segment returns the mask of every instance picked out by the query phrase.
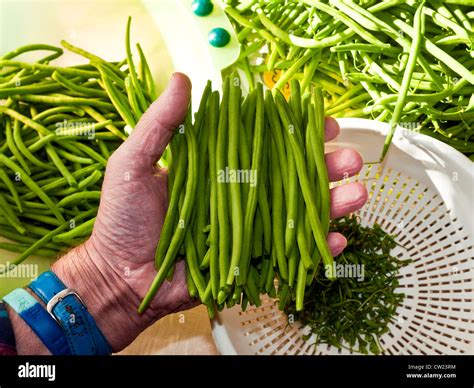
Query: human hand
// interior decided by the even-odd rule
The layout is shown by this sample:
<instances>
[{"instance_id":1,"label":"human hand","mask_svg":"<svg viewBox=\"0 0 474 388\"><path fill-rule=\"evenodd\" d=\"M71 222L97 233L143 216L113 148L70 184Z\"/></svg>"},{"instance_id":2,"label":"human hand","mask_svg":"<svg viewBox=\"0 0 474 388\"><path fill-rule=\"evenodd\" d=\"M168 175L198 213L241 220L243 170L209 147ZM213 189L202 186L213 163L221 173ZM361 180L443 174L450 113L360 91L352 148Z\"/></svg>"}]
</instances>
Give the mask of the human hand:
<instances>
[{"instance_id":1,"label":"human hand","mask_svg":"<svg viewBox=\"0 0 474 388\"><path fill-rule=\"evenodd\" d=\"M66 284L78 284L70 287L77 288L114 349L119 350L126 346L145 328L164 315L194 306L196 302L189 297L186 286L184 267L182 261L177 264L172 282L165 281L147 311L142 315L138 315L137 308L156 274L153 260L167 208L167 171L156 169L156 163L173 135L173 131L184 121L189 102L191 86L189 79L182 74L175 73L167 89L157 101L148 109L131 135L114 153L108 163L102 190L100 206L91 238L80 249L80 253L69 257L68 267L76 267L74 279L64 279L72 276L70 269L64 270L65 264L58 263L54 269ZM367 192L364 186L357 182L331 189L331 217L336 218L359 209L367 201ZM362 166L362 159L356 151L343 149L326 155L329 179L335 181L357 174ZM329 233L328 242L333 255L339 254L347 244L345 238L337 233ZM333 118L326 118L326 142L333 139L339 134L339 126ZM104 299L116 307L105 306Z\"/></svg>"}]
</instances>

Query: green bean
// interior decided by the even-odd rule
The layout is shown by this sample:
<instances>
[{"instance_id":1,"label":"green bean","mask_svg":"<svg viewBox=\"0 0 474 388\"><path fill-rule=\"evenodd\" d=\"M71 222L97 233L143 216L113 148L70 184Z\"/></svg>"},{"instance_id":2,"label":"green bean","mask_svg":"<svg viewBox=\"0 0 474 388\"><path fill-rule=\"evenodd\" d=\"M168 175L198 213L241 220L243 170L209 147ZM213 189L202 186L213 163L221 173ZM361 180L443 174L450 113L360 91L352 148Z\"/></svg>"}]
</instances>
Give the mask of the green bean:
<instances>
[{"instance_id":1,"label":"green bean","mask_svg":"<svg viewBox=\"0 0 474 388\"><path fill-rule=\"evenodd\" d=\"M29 212L27 213L21 214L21 217L30 219L38 221L44 224L49 225L57 226L61 225L61 222L56 218L45 215L38 214L34 214Z\"/></svg>"},{"instance_id":2,"label":"green bean","mask_svg":"<svg viewBox=\"0 0 474 388\"><path fill-rule=\"evenodd\" d=\"M113 105L125 122L132 128L134 128L136 124L136 121L131 112L128 106L128 102L127 101L109 79L105 72L104 73L104 68L100 65L98 65L99 70L101 73L105 89Z\"/></svg>"},{"instance_id":3,"label":"green bean","mask_svg":"<svg viewBox=\"0 0 474 388\"><path fill-rule=\"evenodd\" d=\"M288 70L283 73L275 84L273 89L277 89L283 87L291 78L307 61L313 57L313 53L312 52L308 50L308 52L299 59L296 61L294 63Z\"/></svg>"},{"instance_id":4,"label":"green bean","mask_svg":"<svg viewBox=\"0 0 474 388\"><path fill-rule=\"evenodd\" d=\"M377 45L362 43L350 43L346 44L343 44L329 48L331 52L343 52L355 50L360 51L377 53L394 54L398 54L402 51L398 48L393 47L389 44L385 44Z\"/></svg>"},{"instance_id":5,"label":"green bean","mask_svg":"<svg viewBox=\"0 0 474 388\"><path fill-rule=\"evenodd\" d=\"M283 217L284 219L284 202L282 196L282 184L281 167L278 160L276 142L272 136L271 142L271 166L272 164L271 179L272 227L273 244L272 249L277 261L280 275L282 279L287 280L288 278L288 269L285 254ZM266 100L267 102L271 97L267 93Z\"/></svg>"},{"instance_id":6,"label":"green bean","mask_svg":"<svg viewBox=\"0 0 474 388\"><path fill-rule=\"evenodd\" d=\"M206 236L203 231L203 229L207 224L207 210L205 205L206 201L206 193L205 191L209 181L206 178L206 168L198 168L196 202L203 205L197 207L196 212L194 230L194 241L198 259L201 262L207 250L206 241ZM207 160L209 156L208 151L209 121L203 117L206 117L208 99L211 89L211 84L208 82L203 92L198 112L196 113L195 120L196 130L199 135L198 146L198 166L202 166L207 165ZM204 119L197 120L200 116Z\"/></svg>"},{"instance_id":7,"label":"green bean","mask_svg":"<svg viewBox=\"0 0 474 388\"><path fill-rule=\"evenodd\" d=\"M45 145L46 152L51 160L61 174L63 176L67 179L66 180L71 187L77 187L77 182L73 176L69 171L62 161L59 157L55 149L49 144Z\"/></svg>"},{"instance_id":8,"label":"green bean","mask_svg":"<svg viewBox=\"0 0 474 388\"><path fill-rule=\"evenodd\" d=\"M45 127L29 118L25 116L14 110L8 108L0 107L0 113L2 113L6 114L12 118L13 119L20 121L25 124L39 133L44 135L48 135L50 133Z\"/></svg>"},{"instance_id":9,"label":"green bean","mask_svg":"<svg viewBox=\"0 0 474 388\"><path fill-rule=\"evenodd\" d=\"M288 196L287 192L288 190L288 169L286 157L285 144L283 139L283 135L280 121L276 112L274 104L272 104L272 100L270 97L270 92L267 91L265 101L266 115L267 115L271 132L271 138L275 143L277 153L280 167L284 193L286 199Z\"/></svg>"},{"instance_id":10,"label":"green bean","mask_svg":"<svg viewBox=\"0 0 474 388\"><path fill-rule=\"evenodd\" d=\"M17 147L14 140L11 126L11 122L10 120L6 120L5 127L6 143L8 147L12 153L26 172L31 175L31 172L26 162Z\"/></svg>"},{"instance_id":11,"label":"green bean","mask_svg":"<svg viewBox=\"0 0 474 388\"><path fill-rule=\"evenodd\" d=\"M117 66L112 63L108 62L101 58L80 48L76 47L62 39L61 45L70 51L82 56L90 60L92 65L95 63L99 63L104 66L111 71L115 75L114 79L119 79L120 81L123 76L122 73Z\"/></svg>"},{"instance_id":12,"label":"green bean","mask_svg":"<svg viewBox=\"0 0 474 388\"><path fill-rule=\"evenodd\" d=\"M27 175L25 171L21 169L18 165L2 154L0 154L0 162L10 169L14 172L18 174L23 183L28 187L51 209L53 213L60 221L64 221L62 214L54 203L42 189Z\"/></svg>"},{"instance_id":13,"label":"green bean","mask_svg":"<svg viewBox=\"0 0 474 388\"><path fill-rule=\"evenodd\" d=\"M22 253L27 249L28 249L28 245L24 244L15 244L3 242L0 242L0 249L6 250L11 252ZM48 257L55 257L58 253L58 251L50 249L43 248L36 250L35 254L39 256Z\"/></svg>"},{"instance_id":14,"label":"green bean","mask_svg":"<svg viewBox=\"0 0 474 388\"><path fill-rule=\"evenodd\" d=\"M352 28L348 28L338 34L322 39L315 39L305 38L293 35L281 30L278 26L273 23L261 13L259 15L260 20L265 27L272 33L283 41L288 44L297 46L305 48L309 48L313 49L326 47L333 46L353 36L356 32Z\"/></svg>"},{"instance_id":15,"label":"green bean","mask_svg":"<svg viewBox=\"0 0 474 388\"><path fill-rule=\"evenodd\" d=\"M319 251L326 267L329 266L333 269L333 259L328 246L326 238L326 234L322 228L315 201L312 195L306 168L304 161L304 154L295 136L289 136L290 142L295 158L297 168L296 168L303 196L310 219L314 239L315 239ZM288 127L289 121L284 106L285 101L282 94L278 93L276 96L276 104L284 125ZM333 274L328 271L329 278L333 278Z\"/></svg>"},{"instance_id":16,"label":"green bean","mask_svg":"<svg viewBox=\"0 0 474 388\"><path fill-rule=\"evenodd\" d=\"M304 218L305 212L303 206L299 206L298 211L299 211L298 218L298 223L296 227L297 231L297 244L299 252L300 261L303 265L305 269L309 269L309 268L313 267L313 263L309 249L310 245L308 241L306 232L305 227L305 216ZM302 197L301 193L299 193L299 197ZM290 286L292 281L289 281Z\"/></svg>"},{"instance_id":17,"label":"green bean","mask_svg":"<svg viewBox=\"0 0 474 388\"><path fill-rule=\"evenodd\" d=\"M149 66L140 44L137 43L136 45L140 58L140 64L142 71L143 76L142 81L146 85L146 89L152 101L156 100L158 96L156 89L155 83Z\"/></svg>"},{"instance_id":18,"label":"green bean","mask_svg":"<svg viewBox=\"0 0 474 388\"><path fill-rule=\"evenodd\" d=\"M455 6L453 7L452 7L454 15L455 15L457 20L460 22L467 31L472 31L472 27L471 23L467 17L463 12L459 6Z\"/></svg>"},{"instance_id":19,"label":"green bean","mask_svg":"<svg viewBox=\"0 0 474 388\"><path fill-rule=\"evenodd\" d=\"M250 302L258 307L262 304L261 303L257 286L258 280L258 275L254 266L250 268L248 279L244 288L247 296Z\"/></svg>"},{"instance_id":20,"label":"green bean","mask_svg":"<svg viewBox=\"0 0 474 388\"><path fill-rule=\"evenodd\" d=\"M187 148L185 141L181 138L184 137L182 133L178 132L175 133L172 141L177 143L177 147L180 156L178 160L173 185L171 196L169 198L168 210L165 217L160 235L157 248L155 254L155 269L160 270L174 236L179 210L179 193L181 193L186 177L186 165L187 161L185 157ZM188 150L188 154L193 151Z\"/></svg>"},{"instance_id":21,"label":"green bean","mask_svg":"<svg viewBox=\"0 0 474 388\"><path fill-rule=\"evenodd\" d=\"M88 156L102 165L102 166L106 166L107 162L108 161L90 147L82 143L75 141L76 142L69 141L67 138L61 139L58 138L57 141L61 146L67 149L73 153L77 153L77 151L81 151Z\"/></svg>"},{"instance_id":22,"label":"green bean","mask_svg":"<svg viewBox=\"0 0 474 388\"><path fill-rule=\"evenodd\" d=\"M235 20L241 25L252 29L256 29L256 25L255 25L246 18L230 7L225 7L225 11L231 18Z\"/></svg>"},{"instance_id":23,"label":"green bean","mask_svg":"<svg viewBox=\"0 0 474 388\"><path fill-rule=\"evenodd\" d=\"M319 197L321 202L319 207L321 224L324 234L328 232L330 216L330 202L329 181L326 163L324 153L325 123L324 114L324 104L322 92L321 88L315 88L313 93L314 101L314 107L310 105L308 113L308 130L310 132L312 155L316 165L318 177L318 189Z\"/></svg>"},{"instance_id":24,"label":"green bean","mask_svg":"<svg viewBox=\"0 0 474 388\"><path fill-rule=\"evenodd\" d=\"M42 70L47 73L52 74L55 70L62 74L72 76L77 76L87 78L97 78L99 75L99 73L95 71L91 71L76 69L69 67L58 67L37 63L31 64L23 62L10 60L0 59L0 67L11 67L28 69L34 71L38 70Z\"/></svg>"},{"instance_id":25,"label":"green bean","mask_svg":"<svg viewBox=\"0 0 474 388\"><path fill-rule=\"evenodd\" d=\"M85 237L91 234L95 221L95 217L90 219L75 227L69 231L63 233L57 234L52 237L53 242L67 242L77 238ZM90 210L96 210L95 208ZM77 217L76 220L77 222Z\"/></svg>"},{"instance_id":26,"label":"green bean","mask_svg":"<svg viewBox=\"0 0 474 388\"><path fill-rule=\"evenodd\" d=\"M318 180L316 163L315 159L313 155L313 148L311 143L312 139L312 131L315 131L315 128L307 128L305 134L305 144L306 164L308 168L308 176L310 181L311 189L315 194L317 209L320 215L322 204L321 191L319 187L320 183ZM310 223L307 214L303 215L305 234L306 240L308 245L308 249L310 253L314 251L314 241L312 237L312 232ZM307 117L304 122L309 122L309 112L312 108L308 106L307 113ZM302 257L304 258L306 254L301 253ZM303 205L300 207L303 208Z\"/></svg>"},{"instance_id":27,"label":"green bean","mask_svg":"<svg viewBox=\"0 0 474 388\"><path fill-rule=\"evenodd\" d=\"M283 310L287 303L290 295L290 288L288 284L286 283L284 283L281 288L279 295L279 301L278 306L279 310Z\"/></svg>"},{"instance_id":28,"label":"green bean","mask_svg":"<svg viewBox=\"0 0 474 388\"><path fill-rule=\"evenodd\" d=\"M125 88L128 99L128 101L130 105L132 114L136 123L139 121L143 113L140 108L138 102L137 97L136 95L129 76L128 75L125 79Z\"/></svg>"},{"instance_id":29,"label":"green bean","mask_svg":"<svg viewBox=\"0 0 474 388\"><path fill-rule=\"evenodd\" d=\"M102 101L98 99L76 97L72 97L64 95L59 94L43 95L36 95L26 94L24 95L19 95L13 96L15 100L30 102L35 103L39 103L47 105L60 106L64 105L79 106L83 106L83 105L96 107L102 109L109 110L113 110L114 106L107 102Z\"/></svg>"},{"instance_id":30,"label":"green bean","mask_svg":"<svg viewBox=\"0 0 474 388\"><path fill-rule=\"evenodd\" d=\"M60 55L64 52L61 48L50 45L44 44L29 44L31 45L26 45L18 48L2 56L1 59L11 59L20 55L27 52L43 50L50 51L52 51Z\"/></svg>"},{"instance_id":31,"label":"green bean","mask_svg":"<svg viewBox=\"0 0 474 388\"><path fill-rule=\"evenodd\" d=\"M408 52L410 47L410 43L408 39L404 38L403 34L399 34L400 30L386 22L377 17L371 12L377 5L371 7L367 10L358 5L352 1L348 0L346 4L375 23L390 37L403 47L404 50ZM442 90L443 86L441 85L440 78L437 74L433 72L429 63L424 58L420 53L418 56L417 60L422 67L428 75L430 80L434 82L438 90ZM413 36L412 32L408 36ZM379 3L381 6L385 3Z\"/></svg>"},{"instance_id":32,"label":"green bean","mask_svg":"<svg viewBox=\"0 0 474 388\"><path fill-rule=\"evenodd\" d=\"M242 286L246 284L249 269L251 254L251 241L253 233L253 226L260 187L262 183L259 177L259 169L262 163L263 143L264 139L265 119L265 108L262 84L258 84L256 88L257 92L255 120L255 128L253 140L252 155L251 171L256 173L256 181L254 185L250 185L245 210L243 226L243 240L241 255L239 263L240 273L236 283ZM232 264L227 280L228 285L232 284L233 280Z\"/></svg>"},{"instance_id":33,"label":"green bean","mask_svg":"<svg viewBox=\"0 0 474 388\"><path fill-rule=\"evenodd\" d=\"M14 96L28 94L36 94L54 92L59 91L63 89L62 85L55 82L47 81L46 82L38 83L33 85L21 86L17 86L10 88L4 88L0 89L0 98L5 98L10 96Z\"/></svg>"},{"instance_id":34,"label":"green bean","mask_svg":"<svg viewBox=\"0 0 474 388\"><path fill-rule=\"evenodd\" d=\"M262 257L264 253L263 244L263 222L261 214L257 206L255 214L255 218L253 222L253 234L251 237L251 241L248 243L251 244L251 257L254 258ZM245 228L244 231L245 234Z\"/></svg>"},{"instance_id":35,"label":"green bean","mask_svg":"<svg viewBox=\"0 0 474 388\"><path fill-rule=\"evenodd\" d=\"M108 160L110 158L111 154L107 146L106 142L102 141L103 140L98 140L97 143L103 157ZM103 122L102 124L104 124Z\"/></svg>"},{"instance_id":36,"label":"green bean","mask_svg":"<svg viewBox=\"0 0 474 388\"><path fill-rule=\"evenodd\" d=\"M22 224L24 225L20 225L25 228L29 235L33 234L38 236L42 236L48 233L49 229L42 227L30 224ZM10 227L11 227L11 223L5 218L7 217L0 216L0 224Z\"/></svg>"},{"instance_id":37,"label":"green bean","mask_svg":"<svg viewBox=\"0 0 474 388\"><path fill-rule=\"evenodd\" d=\"M271 240L272 236L271 227L271 221L270 208L268 202L268 198L267 185L268 181L267 177L268 169L268 146L263 146L262 156L263 160L261 172L259 180L263 182L260 186L258 192L258 208L262 218L264 250L265 254L270 254L271 248ZM270 139L264 134L264 143Z\"/></svg>"},{"instance_id":38,"label":"green bean","mask_svg":"<svg viewBox=\"0 0 474 388\"><path fill-rule=\"evenodd\" d=\"M24 211L32 209L38 209L48 211L50 212L47 214L51 214L51 212L45 204L40 202L36 202L26 201L21 199L24 210ZM4 193L5 198L9 201L9 203L15 206L17 206L13 197L13 196L7 193ZM18 211L20 210L17 207Z\"/></svg>"},{"instance_id":39,"label":"green bean","mask_svg":"<svg viewBox=\"0 0 474 388\"><path fill-rule=\"evenodd\" d=\"M91 61L91 63L95 68L99 70L99 73L104 74L107 76L111 83L117 86L117 90L124 91L125 89L125 83L124 78L127 77L123 74L118 75L108 67L105 63L101 62ZM98 79L97 82L100 87L104 89L103 79Z\"/></svg>"},{"instance_id":40,"label":"green bean","mask_svg":"<svg viewBox=\"0 0 474 388\"><path fill-rule=\"evenodd\" d=\"M247 134L252 132L252 128L248 129L244 127L241 120L239 122L239 127L240 129L238 134L239 148L238 150L240 166L240 170L246 172L251 172L251 156L250 152L252 148L251 144L251 139L252 138L248 139ZM246 204L248 199L250 182L244 181L240 183L241 187L241 200L242 204Z\"/></svg>"},{"instance_id":41,"label":"green bean","mask_svg":"<svg viewBox=\"0 0 474 388\"><path fill-rule=\"evenodd\" d=\"M264 256L263 258L262 256L262 267L258 281L257 285L259 293L264 293L265 285L269 270L270 270L271 262L270 258Z\"/></svg>"},{"instance_id":42,"label":"green bean","mask_svg":"<svg viewBox=\"0 0 474 388\"><path fill-rule=\"evenodd\" d=\"M59 136L87 136L88 139L92 139L96 135L95 132L101 129L106 127L113 122L112 120L108 120L96 123L89 122L87 118L83 118L85 119L71 120L65 126L73 128L69 128L65 129L60 127L58 122L57 127L55 133Z\"/></svg>"},{"instance_id":43,"label":"green bean","mask_svg":"<svg viewBox=\"0 0 474 388\"><path fill-rule=\"evenodd\" d=\"M230 180L229 185L229 199L231 203L231 234L232 238L231 255L231 263L226 278L226 283L229 287L232 283L237 273L240 279L244 271L239 265L242 253L243 233L243 220L240 184L240 182ZM240 97L241 90L240 87L240 80L234 72L230 80L230 85L228 113L228 169L236 174L239 169L239 162L238 153L239 147Z\"/></svg>"},{"instance_id":44,"label":"green bean","mask_svg":"<svg viewBox=\"0 0 474 388\"><path fill-rule=\"evenodd\" d=\"M296 79L292 79L290 83L291 96L289 102L291 109L292 110L298 126L301 128L303 124L303 115L301 102L302 102L300 83Z\"/></svg>"},{"instance_id":45,"label":"green bean","mask_svg":"<svg viewBox=\"0 0 474 388\"><path fill-rule=\"evenodd\" d=\"M107 98L107 93L101 90L97 89L89 88L76 84L70 80L60 74L59 72L55 71L51 76L51 78L58 82L63 87L74 92L78 93L83 96L86 96L94 98Z\"/></svg>"},{"instance_id":46,"label":"green bean","mask_svg":"<svg viewBox=\"0 0 474 388\"><path fill-rule=\"evenodd\" d=\"M183 241L186 230L185 228L189 228L192 207L196 196L197 158L197 144L194 129L191 123L190 114L188 113L184 130L188 153L188 173L183 204L179 215L180 219L180 224L172 238L162 265L158 270L158 272L150 288L138 309L139 313L143 313L148 306L164 280L166 275L169 270Z\"/></svg>"},{"instance_id":47,"label":"green bean","mask_svg":"<svg viewBox=\"0 0 474 388\"><path fill-rule=\"evenodd\" d=\"M275 280L275 268L273 263L273 259L271 257L269 267L265 283L265 290L268 295L269 295L275 292L274 282Z\"/></svg>"},{"instance_id":48,"label":"green bean","mask_svg":"<svg viewBox=\"0 0 474 388\"><path fill-rule=\"evenodd\" d=\"M296 286L296 310L299 311L303 310L304 298L305 289L306 283L307 269L304 265L302 260L301 260L298 267L298 272Z\"/></svg>"},{"instance_id":49,"label":"green bean","mask_svg":"<svg viewBox=\"0 0 474 388\"><path fill-rule=\"evenodd\" d=\"M22 199L22 203L25 209L26 210L33 209L37 209L48 210L49 208L45 204L40 202L36 202L26 201ZM11 203L13 204L15 202L13 198L13 197L6 193L4 193L4 195L7 199Z\"/></svg>"},{"instance_id":50,"label":"green bean","mask_svg":"<svg viewBox=\"0 0 474 388\"><path fill-rule=\"evenodd\" d=\"M228 293L224 290L226 289L221 289L220 291L219 289L217 300L218 305L222 305L226 300L228 296Z\"/></svg>"},{"instance_id":51,"label":"green bean","mask_svg":"<svg viewBox=\"0 0 474 388\"><path fill-rule=\"evenodd\" d=\"M90 199L97 200L95 199L100 199L101 192L99 191L85 191L83 192L75 193L65 197L60 201L58 202L57 206L60 207L68 207L74 204L80 203L82 201Z\"/></svg>"},{"instance_id":52,"label":"green bean","mask_svg":"<svg viewBox=\"0 0 474 388\"><path fill-rule=\"evenodd\" d=\"M204 255L202 259L200 264L199 265L199 269L204 270L210 267L210 250L208 249L206 253Z\"/></svg>"},{"instance_id":53,"label":"green bean","mask_svg":"<svg viewBox=\"0 0 474 388\"><path fill-rule=\"evenodd\" d=\"M26 193L30 191L28 188L21 186L17 186L19 187L16 187L17 192L20 194ZM0 188L3 190L8 190L8 186L4 183L0 183ZM18 179L16 175L15 177L17 179ZM6 192L5 194L7 194Z\"/></svg>"},{"instance_id":54,"label":"green bean","mask_svg":"<svg viewBox=\"0 0 474 388\"><path fill-rule=\"evenodd\" d=\"M424 32L424 16L423 11L424 5L424 1L422 1L417 9L414 18L414 30L413 41L410 50L407 64L403 75L402 84L399 90L397 101L395 108L390 121L390 128L385 140L381 158L383 160L388 150L394 134L396 126L403 112L405 104L405 99L408 93L408 90L411 79L416 63L418 53L423 40Z\"/></svg>"},{"instance_id":55,"label":"green bean","mask_svg":"<svg viewBox=\"0 0 474 388\"><path fill-rule=\"evenodd\" d=\"M93 186L96 183L100 181L102 177L102 173L100 171L96 170L89 176L79 182L77 188L68 187L60 190L56 189L52 189L49 191L52 196L56 196L58 197L63 196L67 196ZM82 171L78 170L76 171Z\"/></svg>"},{"instance_id":56,"label":"green bean","mask_svg":"<svg viewBox=\"0 0 474 388\"><path fill-rule=\"evenodd\" d=\"M131 51L130 42L130 35L131 17L129 17L127 22L126 33L125 45L126 51L127 62L129 69L129 75L130 75L133 87L136 93L139 105L142 111L146 111L148 105L146 101L143 93L142 88L137 77L136 72L135 66L133 62Z\"/></svg>"},{"instance_id":57,"label":"green bean","mask_svg":"<svg viewBox=\"0 0 474 388\"><path fill-rule=\"evenodd\" d=\"M58 123L62 124L63 121L74 120L74 116L67 114L62 113L58 114L52 115L48 117L41 121L41 124L46 127L49 125L53 124L57 125ZM25 130L27 127L25 124L24 126Z\"/></svg>"},{"instance_id":58,"label":"green bean","mask_svg":"<svg viewBox=\"0 0 474 388\"><path fill-rule=\"evenodd\" d=\"M291 289L293 290L296 277L296 274L299 263L300 260L299 255L298 247L295 245L289 255L288 260L288 284Z\"/></svg>"},{"instance_id":59,"label":"green bean","mask_svg":"<svg viewBox=\"0 0 474 388\"><path fill-rule=\"evenodd\" d=\"M217 135L219 108L219 96L218 92L213 92L210 97L207 113L209 120L208 124L209 128L208 146L209 162L210 188L210 223L211 227L209 237L210 235L210 277L212 285L212 295L215 300L218 294L220 281L219 266L219 231L218 208L218 193L217 166L217 159L216 155L217 149Z\"/></svg>"},{"instance_id":60,"label":"green bean","mask_svg":"<svg viewBox=\"0 0 474 388\"><path fill-rule=\"evenodd\" d=\"M21 245L31 244L37 241L37 239L31 236L19 234L17 231L12 228L8 227L0 227L0 234L7 239L12 241L21 243ZM51 243L46 243L43 248L46 248L59 251L59 250L63 249L63 246L57 244Z\"/></svg>"},{"instance_id":61,"label":"green bean","mask_svg":"<svg viewBox=\"0 0 474 388\"><path fill-rule=\"evenodd\" d=\"M17 87L21 85L25 86L35 82L35 81L42 80L49 74L46 72L38 72L33 74L29 74L30 71L26 69L19 70L15 70L15 75L11 77L8 81L0 84L0 89L13 87Z\"/></svg>"},{"instance_id":62,"label":"green bean","mask_svg":"<svg viewBox=\"0 0 474 388\"><path fill-rule=\"evenodd\" d=\"M296 239L296 229L298 209L297 190L297 179L295 162L290 145L287 143L286 145L288 169L288 182L287 191L286 208L287 212L286 215L285 238L285 254L289 256L294 247ZM293 135L288 135L289 128L283 128L285 142L288 141L288 137Z\"/></svg>"},{"instance_id":63,"label":"green bean","mask_svg":"<svg viewBox=\"0 0 474 388\"><path fill-rule=\"evenodd\" d=\"M3 181L10 192L14 200L14 201L17 206L20 213L24 212L23 211L23 207L21 199L19 197L18 192L10 178L5 171L1 168L0 169L0 179Z\"/></svg>"},{"instance_id":64,"label":"green bean","mask_svg":"<svg viewBox=\"0 0 474 388\"><path fill-rule=\"evenodd\" d=\"M219 238L219 280L221 289L225 287L230 265L228 258L230 250L230 241L226 236L230 235L230 229L228 213L229 213L228 191L226 182L223 182L219 175L226 169L227 159L227 142L228 132L229 96L230 81L227 77L224 82L217 133L216 148L217 187L217 196L219 205L217 209L218 213L219 236L224 236L224 238Z\"/></svg>"},{"instance_id":65,"label":"green bean","mask_svg":"<svg viewBox=\"0 0 474 388\"><path fill-rule=\"evenodd\" d=\"M190 230L186 232L185 241L186 256L185 260L189 269L189 272L198 291L198 294L202 301L204 301L205 285L205 280L201 272L199 267L197 254L191 232Z\"/></svg>"},{"instance_id":66,"label":"green bean","mask_svg":"<svg viewBox=\"0 0 474 388\"><path fill-rule=\"evenodd\" d=\"M185 261L186 280L186 284L189 296L192 298L194 298L198 297L198 291L191 275L188 263L186 262Z\"/></svg>"},{"instance_id":67,"label":"green bean","mask_svg":"<svg viewBox=\"0 0 474 388\"><path fill-rule=\"evenodd\" d=\"M252 152L252 144L251 140L253 136L255 121L257 91L253 89L245 99L244 104L242 108L242 121L245 132L246 130L245 136L247 145L248 155ZM243 154L241 155L244 159L247 156ZM250 156L248 156L248 160L250 161Z\"/></svg>"},{"instance_id":68,"label":"green bean","mask_svg":"<svg viewBox=\"0 0 474 388\"><path fill-rule=\"evenodd\" d=\"M52 195L63 195L53 191L56 190L67 184L66 178L62 177L55 180L56 181L41 186L41 190L46 193L50 191ZM75 179L79 179L88 174L92 174L93 176L97 177L97 175L101 176L102 174L97 170L99 166L97 163L93 165L87 166L80 170L72 172L72 174ZM29 192L21 196L21 200L24 202L37 196L37 192ZM77 189L85 188L83 184L89 178L87 178L79 182ZM70 189L74 190L74 188L69 187L68 190Z\"/></svg>"},{"instance_id":69,"label":"green bean","mask_svg":"<svg viewBox=\"0 0 474 388\"><path fill-rule=\"evenodd\" d=\"M33 117L32 118L33 121L40 122L45 118L51 115L54 115L60 113L72 113L77 116L83 117L85 113L83 110L77 107L61 106L63 107L60 107L50 108L43 111L37 115Z\"/></svg>"},{"instance_id":70,"label":"green bean","mask_svg":"<svg viewBox=\"0 0 474 388\"><path fill-rule=\"evenodd\" d=\"M214 305L212 301L211 302L212 290L212 286L210 281L208 281L206 286L202 300L203 304L207 305L209 314L209 316L213 316Z\"/></svg>"},{"instance_id":71,"label":"green bean","mask_svg":"<svg viewBox=\"0 0 474 388\"><path fill-rule=\"evenodd\" d=\"M295 131L296 125L296 121L283 128L277 115L273 101L269 92L267 92L266 104L267 112L272 127L272 136L275 140L275 144L278 150L279 164L282 171L282 176L283 190L286 201L286 221L284 243L285 241L285 253L288 257L294 246L296 239L296 231L295 226L297 221L298 207L298 202L296 197L297 191L297 177L295 169L295 163L291 148L288 141L289 131Z\"/></svg>"},{"instance_id":72,"label":"green bean","mask_svg":"<svg viewBox=\"0 0 474 388\"><path fill-rule=\"evenodd\" d=\"M11 206L10 206L5 198L1 192L0 194L0 203L1 207L0 208L5 218L9 224L21 234L25 234L26 230L21 224Z\"/></svg>"},{"instance_id":73,"label":"green bean","mask_svg":"<svg viewBox=\"0 0 474 388\"><path fill-rule=\"evenodd\" d=\"M80 108L83 109L87 114L98 122L104 122L108 120L102 115L91 107L87 106L84 106ZM108 124L106 127L109 131L119 138L123 140L126 140L126 135L122 133L119 129L112 124Z\"/></svg>"}]
</instances>

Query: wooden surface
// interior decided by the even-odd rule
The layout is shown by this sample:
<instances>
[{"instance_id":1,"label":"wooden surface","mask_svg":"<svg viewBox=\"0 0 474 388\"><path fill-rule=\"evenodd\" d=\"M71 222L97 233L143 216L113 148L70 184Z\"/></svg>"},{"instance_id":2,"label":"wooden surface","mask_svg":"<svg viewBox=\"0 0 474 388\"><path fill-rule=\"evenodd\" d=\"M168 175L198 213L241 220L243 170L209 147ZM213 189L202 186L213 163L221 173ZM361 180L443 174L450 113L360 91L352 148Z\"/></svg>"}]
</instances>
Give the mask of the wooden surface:
<instances>
[{"instance_id":1,"label":"wooden surface","mask_svg":"<svg viewBox=\"0 0 474 388\"><path fill-rule=\"evenodd\" d=\"M207 309L203 306L199 306L194 309L168 316L159 321L145 331L128 347L118 354L122 355L218 355L211 333L211 326L208 316Z\"/></svg>"}]
</instances>

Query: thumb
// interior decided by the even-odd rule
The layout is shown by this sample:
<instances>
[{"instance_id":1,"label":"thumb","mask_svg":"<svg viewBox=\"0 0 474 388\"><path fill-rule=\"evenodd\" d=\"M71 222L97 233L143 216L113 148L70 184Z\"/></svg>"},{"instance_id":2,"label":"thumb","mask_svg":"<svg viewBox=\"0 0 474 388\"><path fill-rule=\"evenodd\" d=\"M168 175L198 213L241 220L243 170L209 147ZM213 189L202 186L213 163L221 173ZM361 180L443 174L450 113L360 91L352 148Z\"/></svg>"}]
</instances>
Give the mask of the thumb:
<instances>
[{"instance_id":1,"label":"thumb","mask_svg":"<svg viewBox=\"0 0 474 388\"><path fill-rule=\"evenodd\" d=\"M124 154L136 167L152 166L159 160L166 147L169 143L173 135L174 131L184 120L188 109L191 92L191 83L188 77L181 73L174 73L166 89L160 96L148 109L143 115L130 136L122 146Z\"/></svg>"}]
</instances>

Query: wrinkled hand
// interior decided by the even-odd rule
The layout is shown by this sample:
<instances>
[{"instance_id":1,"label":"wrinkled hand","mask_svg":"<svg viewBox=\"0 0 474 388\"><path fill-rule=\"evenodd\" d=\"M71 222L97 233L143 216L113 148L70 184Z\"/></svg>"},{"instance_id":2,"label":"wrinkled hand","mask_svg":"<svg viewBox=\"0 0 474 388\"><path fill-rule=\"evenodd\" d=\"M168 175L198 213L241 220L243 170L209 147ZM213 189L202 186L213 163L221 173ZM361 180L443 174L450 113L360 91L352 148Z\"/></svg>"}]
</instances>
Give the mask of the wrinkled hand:
<instances>
[{"instance_id":1,"label":"wrinkled hand","mask_svg":"<svg viewBox=\"0 0 474 388\"><path fill-rule=\"evenodd\" d=\"M128 285L133 293L141 300L149 287L156 273L154 266L154 255L167 209L167 172L157 169L156 164L172 137L174 130L185 120L191 93L191 83L186 76L178 73L173 75L168 87L158 100L154 102L143 116L130 136L113 154L109 160L103 185L99 210L90 243L93 248ZM196 303L190 299L187 290L183 263L178 263L172 282L165 282L151 305L151 312L159 317L166 314L191 307Z\"/></svg>"}]
</instances>

